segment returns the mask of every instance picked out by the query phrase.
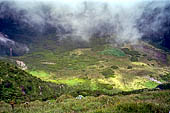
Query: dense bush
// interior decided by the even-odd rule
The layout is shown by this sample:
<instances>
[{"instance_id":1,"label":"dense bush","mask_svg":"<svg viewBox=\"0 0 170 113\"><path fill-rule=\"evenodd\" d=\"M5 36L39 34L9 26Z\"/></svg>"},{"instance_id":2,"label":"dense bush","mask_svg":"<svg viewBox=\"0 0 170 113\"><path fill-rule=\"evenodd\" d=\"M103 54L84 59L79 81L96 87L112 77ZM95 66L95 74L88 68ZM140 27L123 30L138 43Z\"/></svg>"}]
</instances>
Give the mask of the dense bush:
<instances>
[{"instance_id":1,"label":"dense bush","mask_svg":"<svg viewBox=\"0 0 170 113\"><path fill-rule=\"evenodd\" d=\"M129 59L133 62L138 62L138 58L135 56L133 56Z\"/></svg>"},{"instance_id":2,"label":"dense bush","mask_svg":"<svg viewBox=\"0 0 170 113\"><path fill-rule=\"evenodd\" d=\"M125 54L122 50L114 48L108 48L110 49L105 49L105 50L100 52L100 54L105 55L109 55L114 56L121 57L125 56Z\"/></svg>"},{"instance_id":3,"label":"dense bush","mask_svg":"<svg viewBox=\"0 0 170 113\"><path fill-rule=\"evenodd\" d=\"M118 69L120 67L113 65L110 67L113 69Z\"/></svg>"},{"instance_id":4,"label":"dense bush","mask_svg":"<svg viewBox=\"0 0 170 113\"><path fill-rule=\"evenodd\" d=\"M154 59L150 58L147 58L148 61L152 61Z\"/></svg>"},{"instance_id":5,"label":"dense bush","mask_svg":"<svg viewBox=\"0 0 170 113\"><path fill-rule=\"evenodd\" d=\"M130 60L133 62L137 62L138 60L138 56L139 58L141 54L137 51L129 50L128 48L124 48L121 50L125 52L123 53L130 55L131 56Z\"/></svg>"},{"instance_id":6,"label":"dense bush","mask_svg":"<svg viewBox=\"0 0 170 113\"><path fill-rule=\"evenodd\" d=\"M63 91L66 91L67 86L63 84L64 85L57 85L53 83L43 81L38 78L34 77L26 72L10 64L0 61L0 101L4 101L8 103L9 103L12 101L16 103L24 102L25 101L40 100L44 100L48 99L55 98L60 95L61 95Z\"/></svg>"},{"instance_id":7,"label":"dense bush","mask_svg":"<svg viewBox=\"0 0 170 113\"><path fill-rule=\"evenodd\" d=\"M137 51L132 51L127 48L122 48L122 51L124 51L124 53L132 56L140 56L140 53Z\"/></svg>"},{"instance_id":8,"label":"dense bush","mask_svg":"<svg viewBox=\"0 0 170 113\"><path fill-rule=\"evenodd\" d=\"M114 71L111 69L105 69L100 73L103 73L101 74L105 76L105 78L114 77Z\"/></svg>"},{"instance_id":9,"label":"dense bush","mask_svg":"<svg viewBox=\"0 0 170 113\"><path fill-rule=\"evenodd\" d=\"M164 113L168 112L168 109L166 109L157 105L156 105L149 103L123 103L118 105L114 108L115 113L116 112L123 113L127 112L125 113L154 113L156 111L159 113Z\"/></svg>"},{"instance_id":10,"label":"dense bush","mask_svg":"<svg viewBox=\"0 0 170 113\"><path fill-rule=\"evenodd\" d=\"M165 81L170 82L170 73L169 73L165 75L163 75L162 74L161 79Z\"/></svg>"},{"instance_id":11,"label":"dense bush","mask_svg":"<svg viewBox=\"0 0 170 113\"><path fill-rule=\"evenodd\" d=\"M165 83L167 84L161 84L156 87L159 88L163 90L170 89L170 83Z\"/></svg>"},{"instance_id":12,"label":"dense bush","mask_svg":"<svg viewBox=\"0 0 170 113\"><path fill-rule=\"evenodd\" d=\"M132 69L133 67L132 66L128 66L127 69Z\"/></svg>"}]
</instances>

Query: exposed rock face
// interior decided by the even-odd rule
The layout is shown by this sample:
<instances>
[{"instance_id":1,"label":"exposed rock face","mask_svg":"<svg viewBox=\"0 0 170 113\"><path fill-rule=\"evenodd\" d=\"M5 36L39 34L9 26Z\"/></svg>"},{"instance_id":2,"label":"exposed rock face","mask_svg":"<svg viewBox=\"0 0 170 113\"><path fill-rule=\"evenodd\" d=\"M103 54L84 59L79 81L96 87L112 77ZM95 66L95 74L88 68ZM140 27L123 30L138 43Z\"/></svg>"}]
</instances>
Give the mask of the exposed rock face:
<instances>
[{"instance_id":1,"label":"exposed rock face","mask_svg":"<svg viewBox=\"0 0 170 113\"><path fill-rule=\"evenodd\" d=\"M14 40L18 42L20 41L21 42L25 40L30 40L28 39L30 38L26 37L33 34L33 30L35 29L32 28L26 23L27 19L25 16L27 14L26 11L22 10L17 10L14 5L16 5L12 2L7 1L5 2L0 2L0 32L4 32L3 33L8 35L11 40Z\"/></svg>"},{"instance_id":2,"label":"exposed rock face","mask_svg":"<svg viewBox=\"0 0 170 113\"><path fill-rule=\"evenodd\" d=\"M0 2L0 55L17 56L23 55L29 51L29 48L22 42L25 42L30 39L28 38L29 34L32 34L29 28L29 32L28 30L29 26L25 23L23 22L26 21L25 16L24 16L26 12L23 10L16 10L16 8L14 6L13 2L5 1L7 2Z\"/></svg>"},{"instance_id":3,"label":"exposed rock face","mask_svg":"<svg viewBox=\"0 0 170 113\"><path fill-rule=\"evenodd\" d=\"M8 38L8 36L1 33L0 34L0 55L6 55L15 56L22 55L28 52L29 50L29 49L26 45L18 43Z\"/></svg>"},{"instance_id":4,"label":"exposed rock face","mask_svg":"<svg viewBox=\"0 0 170 113\"><path fill-rule=\"evenodd\" d=\"M17 60L16 62L19 67L23 70L26 70L27 68L26 64L22 61Z\"/></svg>"},{"instance_id":5,"label":"exposed rock face","mask_svg":"<svg viewBox=\"0 0 170 113\"><path fill-rule=\"evenodd\" d=\"M156 1L158 2L153 2L148 5L145 9L142 16L139 20L138 23L138 27L140 31L143 35L143 39L151 42L166 48L170 49L170 44L169 46L170 40L170 3L169 1L165 2L159 1L161 2Z\"/></svg>"}]
</instances>

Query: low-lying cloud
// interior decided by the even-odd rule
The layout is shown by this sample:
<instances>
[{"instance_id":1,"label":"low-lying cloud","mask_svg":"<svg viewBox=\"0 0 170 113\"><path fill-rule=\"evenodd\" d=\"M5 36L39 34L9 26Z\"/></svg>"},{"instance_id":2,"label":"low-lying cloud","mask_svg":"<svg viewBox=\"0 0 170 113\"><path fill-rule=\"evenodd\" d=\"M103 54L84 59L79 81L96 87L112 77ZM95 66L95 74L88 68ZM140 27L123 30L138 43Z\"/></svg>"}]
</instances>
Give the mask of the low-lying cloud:
<instances>
[{"instance_id":1,"label":"low-lying cloud","mask_svg":"<svg viewBox=\"0 0 170 113\"><path fill-rule=\"evenodd\" d=\"M46 27L47 24L56 28L56 35L63 38L69 36L78 39L82 39L88 41L92 37L96 36L97 37L109 37L114 39L118 42L130 42L134 43L138 41L144 35L139 30L137 25L137 21L141 19L142 16L148 5L154 2L158 2L151 7L155 9L158 7L164 7L168 3L170 3L168 0L163 1L151 0L1 0L1 2L7 1L11 3L10 7L14 8L17 11L24 10L25 12L22 18L20 18L22 21L27 23L32 26L38 26L38 30L43 31ZM155 20L155 21L151 29L157 29L161 20ZM144 29L146 28L141 28ZM147 30L150 28L146 29Z\"/></svg>"},{"instance_id":2,"label":"low-lying cloud","mask_svg":"<svg viewBox=\"0 0 170 113\"><path fill-rule=\"evenodd\" d=\"M11 51L13 55L22 55L28 52L29 50L29 49L26 45L18 43L8 38L7 35L5 35L1 33L0 34L0 54L4 54L2 55L7 54L9 54L10 50L13 50Z\"/></svg>"}]
</instances>

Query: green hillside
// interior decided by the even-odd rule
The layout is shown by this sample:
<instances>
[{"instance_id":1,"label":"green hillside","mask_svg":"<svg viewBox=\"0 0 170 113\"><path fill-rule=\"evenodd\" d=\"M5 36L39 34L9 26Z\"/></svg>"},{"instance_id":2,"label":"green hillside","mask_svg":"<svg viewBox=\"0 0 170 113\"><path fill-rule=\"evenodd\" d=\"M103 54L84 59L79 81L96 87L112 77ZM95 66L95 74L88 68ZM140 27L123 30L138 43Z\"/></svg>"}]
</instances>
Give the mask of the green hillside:
<instances>
[{"instance_id":1,"label":"green hillside","mask_svg":"<svg viewBox=\"0 0 170 113\"><path fill-rule=\"evenodd\" d=\"M63 93L64 88L66 88L66 85L62 85L64 87L61 87L61 85L57 85L56 84L43 81L40 79L31 75L15 66L5 62L1 61L0 62L0 101L4 101L8 103L12 102L17 103L21 103L27 101L41 100L45 100L53 98L55 98Z\"/></svg>"}]
</instances>

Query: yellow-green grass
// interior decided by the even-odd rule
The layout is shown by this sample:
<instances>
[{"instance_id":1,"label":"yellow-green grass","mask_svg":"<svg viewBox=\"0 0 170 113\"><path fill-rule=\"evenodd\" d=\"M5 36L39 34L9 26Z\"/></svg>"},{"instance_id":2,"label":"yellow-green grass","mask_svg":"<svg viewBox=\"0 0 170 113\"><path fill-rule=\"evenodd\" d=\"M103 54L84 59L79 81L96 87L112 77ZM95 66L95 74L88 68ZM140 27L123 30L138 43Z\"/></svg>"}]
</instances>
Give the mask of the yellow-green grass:
<instances>
[{"instance_id":1,"label":"yellow-green grass","mask_svg":"<svg viewBox=\"0 0 170 113\"><path fill-rule=\"evenodd\" d=\"M43 79L41 80L53 82L59 84L66 84L70 86L82 85L83 84L91 90L96 90L98 87L98 83L104 84L108 84L112 86L114 88L119 89L123 91L129 91L138 89L149 88L155 88L158 84L154 82L150 81L147 79L143 77L136 76L131 78L128 78L128 75L124 76L118 73L116 73L115 77L106 78L100 77L102 78L95 78L87 79L75 77L68 77L64 78L52 79L50 74L46 73L42 71L31 71L30 73L37 77Z\"/></svg>"}]
</instances>

